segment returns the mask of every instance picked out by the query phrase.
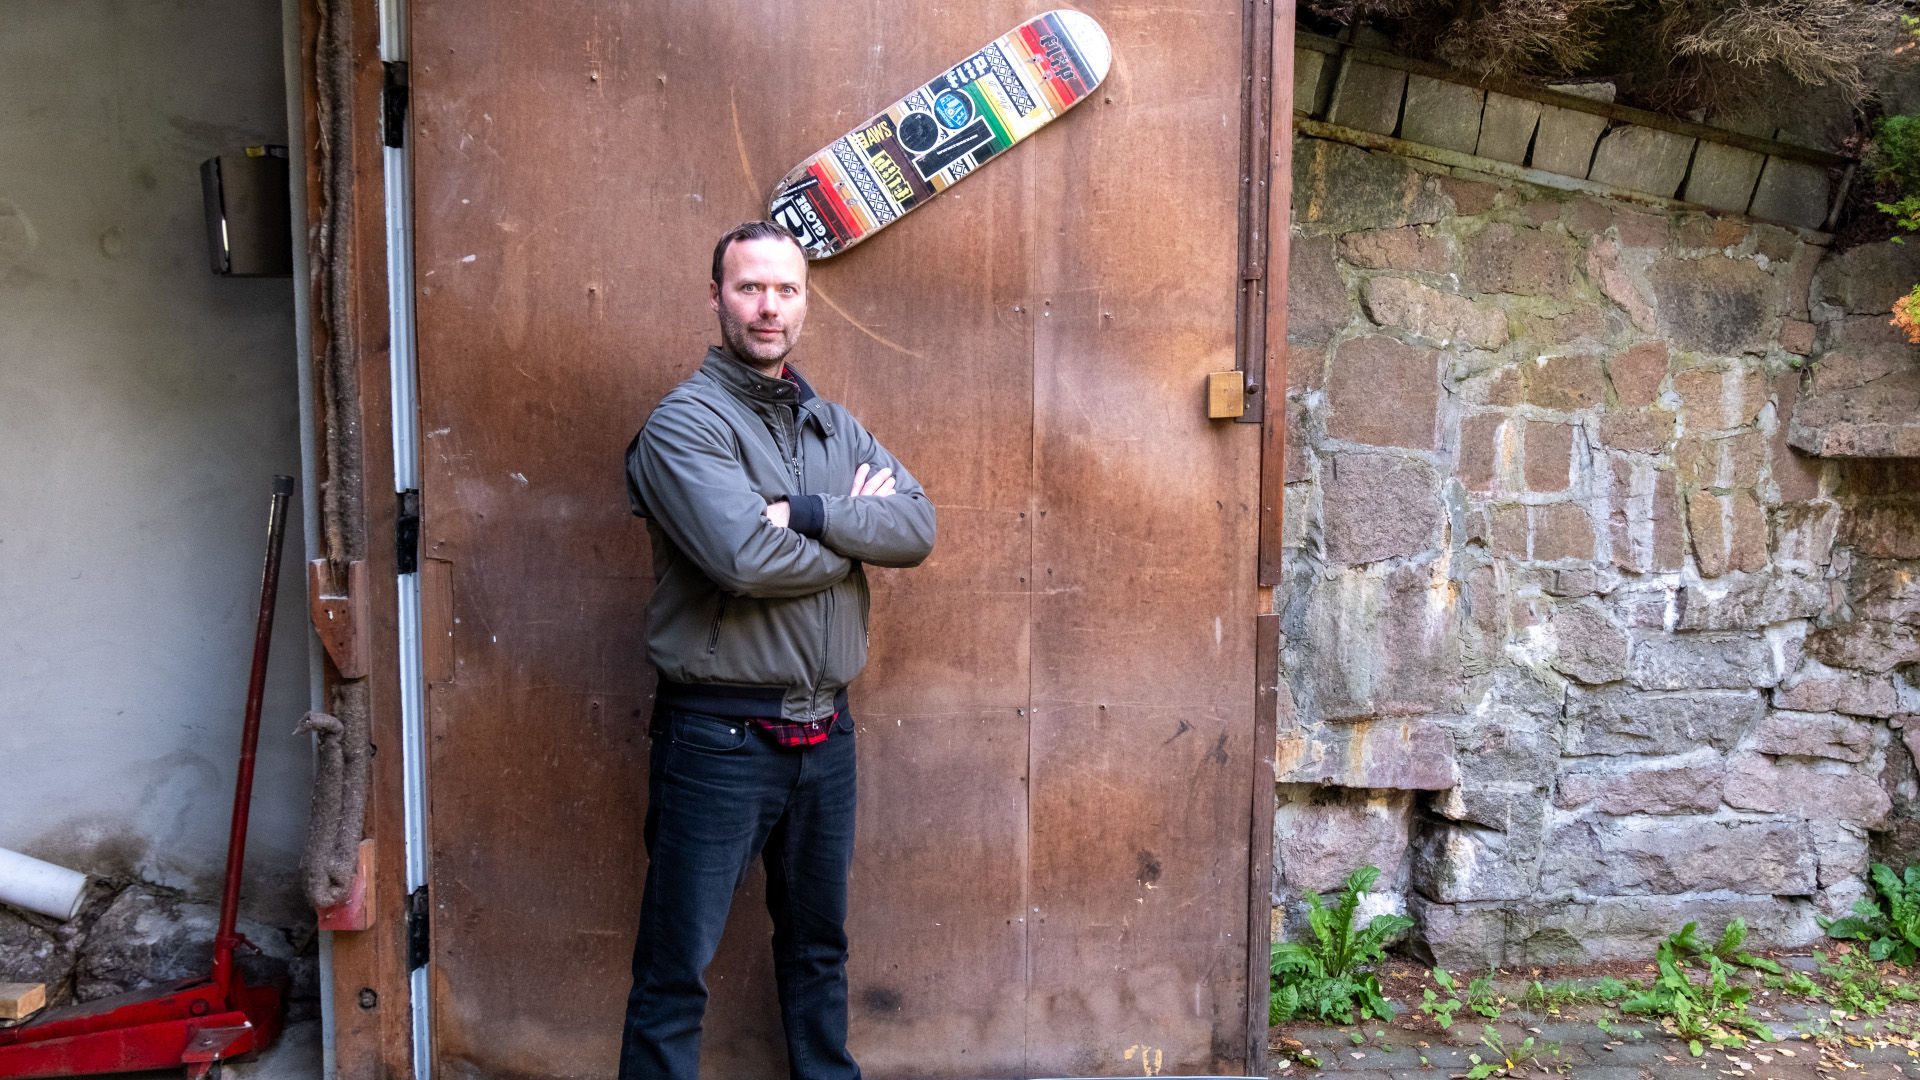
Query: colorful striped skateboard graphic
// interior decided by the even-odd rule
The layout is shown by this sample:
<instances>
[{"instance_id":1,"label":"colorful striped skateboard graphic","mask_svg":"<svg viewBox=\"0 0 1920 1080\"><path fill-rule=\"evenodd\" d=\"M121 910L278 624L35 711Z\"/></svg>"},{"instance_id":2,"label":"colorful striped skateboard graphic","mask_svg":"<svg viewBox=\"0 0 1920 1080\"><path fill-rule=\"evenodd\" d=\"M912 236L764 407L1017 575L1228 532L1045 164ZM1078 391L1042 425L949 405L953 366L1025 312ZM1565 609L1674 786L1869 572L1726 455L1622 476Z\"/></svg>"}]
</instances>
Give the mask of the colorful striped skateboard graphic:
<instances>
[{"instance_id":1,"label":"colorful striped skateboard graphic","mask_svg":"<svg viewBox=\"0 0 1920 1080\"><path fill-rule=\"evenodd\" d=\"M770 202L770 217L798 237L810 260L830 257L866 239L1057 117L1096 89L1109 71L1112 46L1095 20L1077 11L1055 9L1013 29L799 164L779 182Z\"/></svg>"}]
</instances>

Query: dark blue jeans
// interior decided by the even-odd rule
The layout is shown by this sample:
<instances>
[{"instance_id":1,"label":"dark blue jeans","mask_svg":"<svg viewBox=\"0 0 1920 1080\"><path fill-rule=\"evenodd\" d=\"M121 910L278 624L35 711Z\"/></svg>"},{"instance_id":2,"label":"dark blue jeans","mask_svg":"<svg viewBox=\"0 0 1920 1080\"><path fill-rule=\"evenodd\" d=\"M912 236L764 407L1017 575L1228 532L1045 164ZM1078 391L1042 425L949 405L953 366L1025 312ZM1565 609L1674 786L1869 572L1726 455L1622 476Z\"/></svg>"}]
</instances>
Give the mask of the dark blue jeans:
<instances>
[{"instance_id":1,"label":"dark blue jeans","mask_svg":"<svg viewBox=\"0 0 1920 1080\"><path fill-rule=\"evenodd\" d=\"M707 991L705 974L718 946L735 892L757 854L765 866L776 978L792 1080L858 1080L860 1072L847 1049L846 910L855 816L855 749L851 717L843 714L830 739L811 748L782 748L747 721L664 709L655 722L645 840L649 855L619 1074L621 1080L696 1080Z\"/></svg>"}]
</instances>

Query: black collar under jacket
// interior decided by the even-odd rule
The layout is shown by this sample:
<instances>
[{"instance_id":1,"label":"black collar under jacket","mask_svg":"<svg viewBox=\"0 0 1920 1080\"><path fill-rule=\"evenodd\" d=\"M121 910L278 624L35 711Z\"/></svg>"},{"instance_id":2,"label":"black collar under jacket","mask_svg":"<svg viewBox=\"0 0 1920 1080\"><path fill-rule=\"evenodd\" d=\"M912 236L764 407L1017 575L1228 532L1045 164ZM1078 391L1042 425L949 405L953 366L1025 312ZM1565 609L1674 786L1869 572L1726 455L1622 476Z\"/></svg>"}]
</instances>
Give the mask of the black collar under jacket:
<instances>
[{"instance_id":1,"label":"black collar under jacket","mask_svg":"<svg viewBox=\"0 0 1920 1080\"><path fill-rule=\"evenodd\" d=\"M702 372L733 394L764 418L770 418L776 406L794 407L802 421L812 420L824 435L832 437L833 426L825 408L826 403L792 365L785 365L792 379L768 377L739 359L724 346L711 346L700 368Z\"/></svg>"}]
</instances>

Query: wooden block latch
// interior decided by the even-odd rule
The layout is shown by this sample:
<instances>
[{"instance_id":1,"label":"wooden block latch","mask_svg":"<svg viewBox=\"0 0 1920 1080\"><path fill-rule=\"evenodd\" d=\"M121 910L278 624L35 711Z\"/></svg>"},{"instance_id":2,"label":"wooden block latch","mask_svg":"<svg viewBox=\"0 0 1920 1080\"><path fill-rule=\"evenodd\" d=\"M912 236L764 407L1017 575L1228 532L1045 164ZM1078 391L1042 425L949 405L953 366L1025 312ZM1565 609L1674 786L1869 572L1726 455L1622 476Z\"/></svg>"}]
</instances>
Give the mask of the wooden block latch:
<instances>
[{"instance_id":1,"label":"wooden block latch","mask_svg":"<svg viewBox=\"0 0 1920 1080\"><path fill-rule=\"evenodd\" d=\"M364 560L347 564L343 589L330 559L318 559L309 563L310 616L314 627L341 678L352 680L366 677L369 669L369 646L367 570Z\"/></svg>"}]
</instances>

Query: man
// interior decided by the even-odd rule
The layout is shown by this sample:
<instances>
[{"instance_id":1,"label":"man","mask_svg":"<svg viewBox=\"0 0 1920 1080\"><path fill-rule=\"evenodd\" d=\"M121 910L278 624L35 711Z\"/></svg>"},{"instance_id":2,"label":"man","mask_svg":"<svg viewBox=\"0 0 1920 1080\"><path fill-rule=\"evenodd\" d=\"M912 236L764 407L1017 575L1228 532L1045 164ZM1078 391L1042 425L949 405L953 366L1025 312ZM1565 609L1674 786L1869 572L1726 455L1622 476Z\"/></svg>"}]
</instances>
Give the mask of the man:
<instances>
[{"instance_id":1,"label":"man","mask_svg":"<svg viewBox=\"0 0 1920 1080\"><path fill-rule=\"evenodd\" d=\"M820 397L786 362L807 311L807 262L796 240L772 222L755 221L728 231L715 246L710 296L725 345L711 348L699 370L664 397L627 451L629 491L634 512L648 521L656 581L648 611L650 657L659 672L645 836L649 857L621 1061L621 1080L695 1080L706 995L705 978L736 890L756 854L765 865L779 1001L793 1080L857 1080L860 1071L847 1050L846 895L854 825L854 726L845 688L866 662L868 590L862 566L912 567L928 557L935 534L935 511L914 479L845 409Z\"/></svg>"}]
</instances>

